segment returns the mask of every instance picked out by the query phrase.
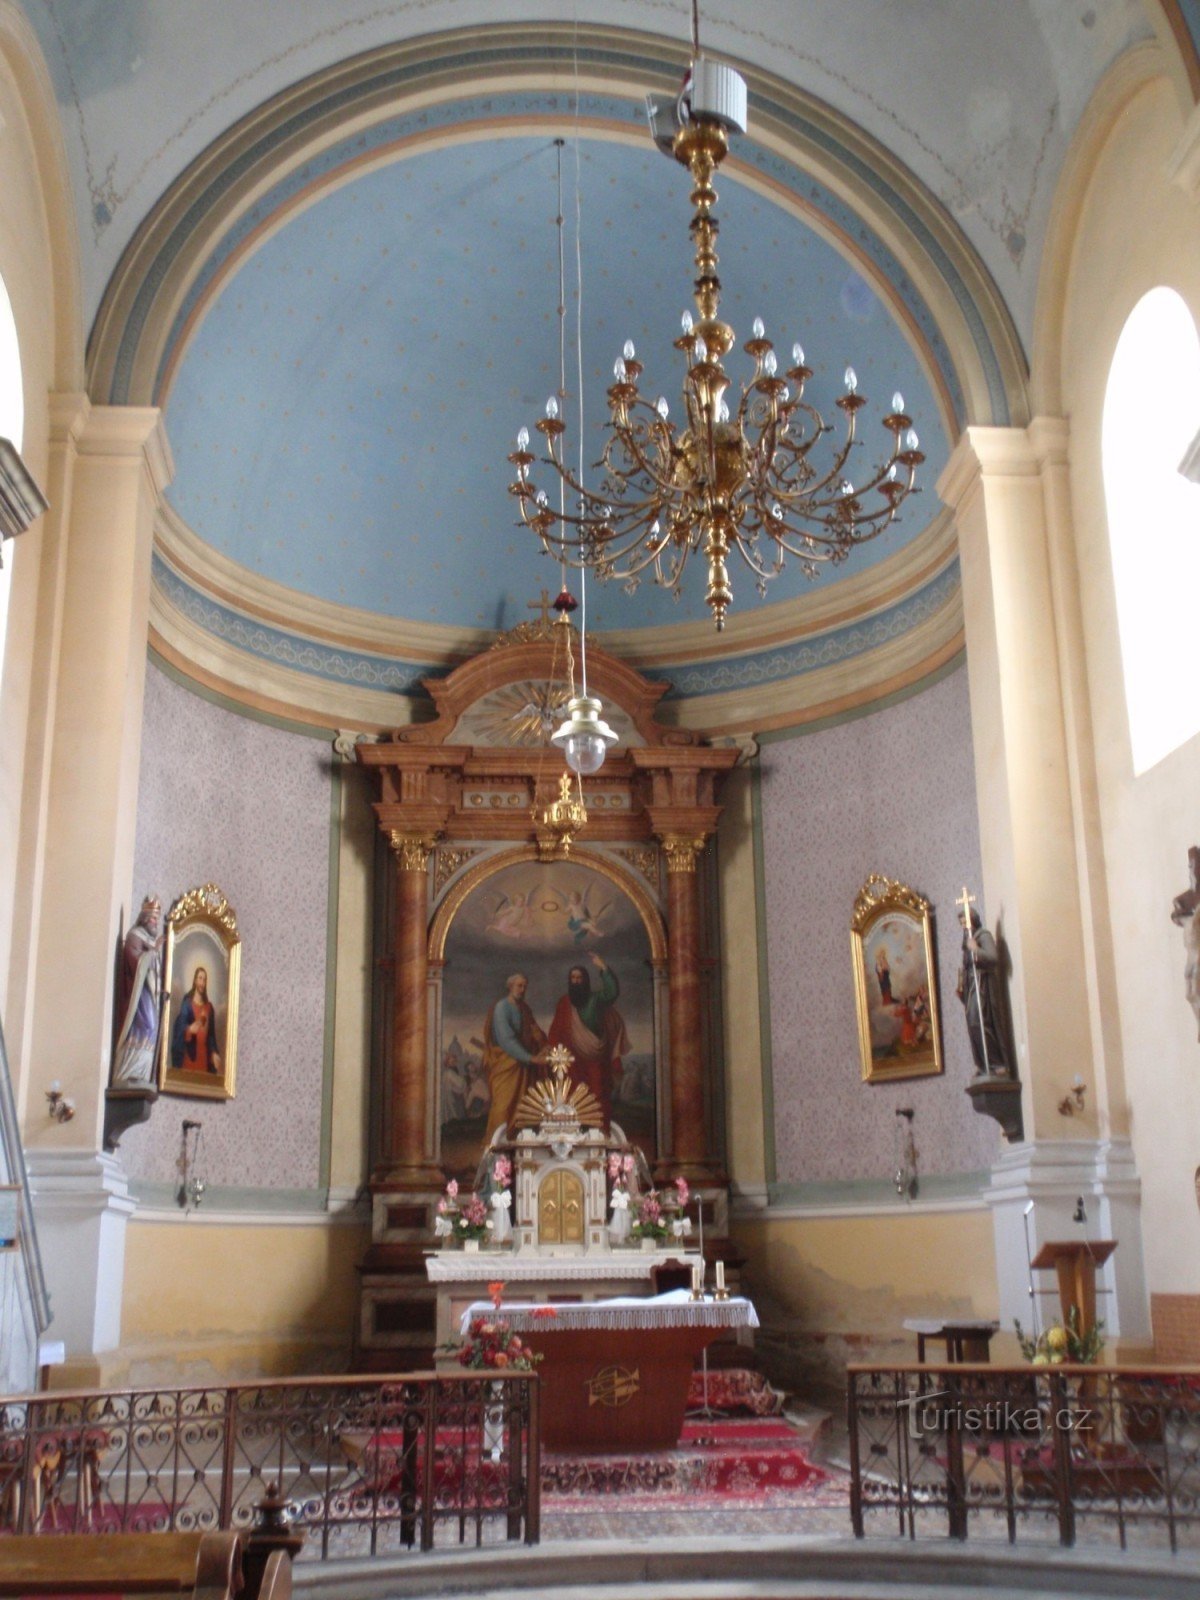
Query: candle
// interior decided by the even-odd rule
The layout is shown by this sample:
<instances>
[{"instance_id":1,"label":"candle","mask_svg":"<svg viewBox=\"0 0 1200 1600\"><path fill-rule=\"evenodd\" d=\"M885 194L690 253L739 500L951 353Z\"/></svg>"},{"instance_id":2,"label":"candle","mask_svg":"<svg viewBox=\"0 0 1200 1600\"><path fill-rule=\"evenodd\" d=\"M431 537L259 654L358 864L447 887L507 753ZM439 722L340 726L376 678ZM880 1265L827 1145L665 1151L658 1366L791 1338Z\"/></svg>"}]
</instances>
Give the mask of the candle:
<instances>
[{"instance_id":1,"label":"candle","mask_svg":"<svg viewBox=\"0 0 1200 1600\"><path fill-rule=\"evenodd\" d=\"M716 1287L718 1291L724 1291L726 1287L725 1276L725 1263L721 1260L716 1261Z\"/></svg>"},{"instance_id":2,"label":"candle","mask_svg":"<svg viewBox=\"0 0 1200 1600\"><path fill-rule=\"evenodd\" d=\"M702 1264L698 1261L694 1261L691 1268L692 1284L692 1293L698 1295L702 1293L703 1287L703 1269Z\"/></svg>"}]
</instances>

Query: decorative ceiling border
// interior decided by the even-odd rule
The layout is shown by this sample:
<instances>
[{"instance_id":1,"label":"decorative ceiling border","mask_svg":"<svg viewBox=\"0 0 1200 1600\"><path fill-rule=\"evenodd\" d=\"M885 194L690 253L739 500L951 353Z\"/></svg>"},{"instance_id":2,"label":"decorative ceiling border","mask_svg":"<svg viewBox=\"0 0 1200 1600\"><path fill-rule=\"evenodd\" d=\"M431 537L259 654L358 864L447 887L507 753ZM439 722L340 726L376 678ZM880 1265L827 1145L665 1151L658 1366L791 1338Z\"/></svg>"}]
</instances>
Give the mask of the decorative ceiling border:
<instances>
[{"instance_id":1,"label":"decorative ceiling border","mask_svg":"<svg viewBox=\"0 0 1200 1600\"><path fill-rule=\"evenodd\" d=\"M934 561L928 578L854 617L769 646L701 660L641 659L636 651L620 652L630 665L667 679L673 685L664 703L664 721L721 732L763 729L840 715L929 675L962 646L962 609L958 560L951 540ZM176 571L159 550L155 553L151 609L151 643L179 672L258 711L325 726L384 732L420 719L426 700L421 680L439 676L474 650L432 661L407 650L406 624L396 623L390 651L363 651L275 625L196 588ZM610 636L596 636L608 648Z\"/></svg>"},{"instance_id":2,"label":"decorative ceiling border","mask_svg":"<svg viewBox=\"0 0 1200 1600\"><path fill-rule=\"evenodd\" d=\"M96 316L89 353L89 387L94 397L118 404L149 401L183 304L226 236L263 197L325 148L345 144L347 120L357 119L360 135L397 114L432 116L436 107L461 103L466 91L493 108L497 94L556 94L574 112L567 70L577 59L582 96L599 95L617 108L618 127L636 121L635 92L678 82L680 50L649 36L596 27L496 25L404 42L342 63L277 96L212 143L156 205L123 255ZM1026 420L1025 363L1018 336L993 282L965 237L928 191L879 144L824 105L768 74L746 66L764 182L774 160L788 176L780 187L821 188L847 196L857 238L866 230L895 253L902 281L912 284L919 305L905 308L914 331L927 316L948 352L948 368L934 361L966 421L1001 424ZM630 100L613 99L617 82Z\"/></svg>"}]
</instances>

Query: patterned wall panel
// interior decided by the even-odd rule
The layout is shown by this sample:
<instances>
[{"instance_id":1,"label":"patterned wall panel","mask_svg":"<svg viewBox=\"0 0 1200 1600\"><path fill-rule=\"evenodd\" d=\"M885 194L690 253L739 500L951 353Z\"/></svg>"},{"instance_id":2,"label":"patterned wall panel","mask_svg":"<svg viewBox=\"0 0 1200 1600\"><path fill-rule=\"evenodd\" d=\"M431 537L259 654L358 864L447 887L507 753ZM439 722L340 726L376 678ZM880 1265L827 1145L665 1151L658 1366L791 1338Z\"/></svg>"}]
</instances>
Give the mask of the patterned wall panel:
<instances>
[{"instance_id":1,"label":"patterned wall panel","mask_svg":"<svg viewBox=\"0 0 1200 1600\"><path fill-rule=\"evenodd\" d=\"M972 1074L969 1046L955 987L960 945L953 900L964 881L979 895L981 872L966 671L961 669L926 691L889 709L804 737L768 744L761 757L777 1176L781 1184L891 1178L897 1106L913 1106L921 1172L942 1174L979 1171L989 1166L999 1148L996 1124L974 1112L964 1089ZM861 1082L849 932L855 895L871 871L904 881L933 902L938 940L945 1075L884 1085Z\"/></svg>"},{"instance_id":2,"label":"patterned wall panel","mask_svg":"<svg viewBox=\"0 0 1200 1600\"><path fill-rule=\"evenodd\" d=\"M152 666L147 671L133 898L135 906L148 891L158 894L166 908L183 890L213 880L223 889L236 912L243 944L237 1099L224 1103L161 1095L149 1122L124 1135L119 1153L132 1177L159 1183L175 1181L182 1119L195 1116L202 1122L201 1174L213 1185L290 1190L314 1187L318 1179L325 1001L331 755L325 743L279 730L222 709L194 695Z\"/></svg>"}]
</instances>

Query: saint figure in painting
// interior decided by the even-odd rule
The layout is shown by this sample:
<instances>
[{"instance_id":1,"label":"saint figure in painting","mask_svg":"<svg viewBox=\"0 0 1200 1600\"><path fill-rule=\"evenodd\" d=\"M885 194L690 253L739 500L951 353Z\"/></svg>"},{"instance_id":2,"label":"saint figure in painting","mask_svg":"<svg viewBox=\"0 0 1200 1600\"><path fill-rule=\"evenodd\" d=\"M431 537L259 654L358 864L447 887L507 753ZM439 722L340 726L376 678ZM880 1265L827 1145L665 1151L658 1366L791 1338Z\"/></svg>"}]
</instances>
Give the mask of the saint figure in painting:
<instances>
[{"instance_id":1,"label":"saint figure in painting","mask_svg":"<svg viewBox=\"0 0 1200 1600\"><path fill-rule=\"evenodd\" d=\"M521 1097L532 1082L538 1066L543 1063L546 1035L537 1023L526 999L527 979L523 973L515 973L506 980L506 995L492 1006L485 1024L483 1062L492 1096L485 1134L485 1145L489 1144L500 1125L510 1123Z\"/></svg>"},{"instance_id":2,"label":"saint figure in painting","mask_svg":"<svg viewBox=\"0 0 1200 1600\"><path fill-rule=\"evenodd\" d=\"M595 990L587 970L582 964L570 968L567 993L560 998L549 1031L550 1046L565 1045L575 1058L571 1073L573 1081L585 1084L597 1098L603 1110L606 1126L611 1118L614 1082L622 1073L622 1058L631 1051L624 1020L614 1004L619 994L619 985L615 975L601 956L594 953L589 958L599 974Z\"/></svg>"},{"instance_id":3,"label":"saint figure in painting","mask_svg":"<svg viewBox=\"0 0 1200 1600\"><path fill-rule=\"evenodd\" d=\"M875 972L881 996L881 1003L885 1006L893 1004L891 970L886 948L881 944L878 949L875 959Z\"/></svg>"},{"instance_id":4,"label":"saint figure in painting","mask_svg":"<svg viewBox=\"0 0 1200 1600\"><path fill-rule=\"evenodd\" d=\"M172 1029L171 1050L171 1069L219 1074L221 1068L221 1058L216 1033L215 1010L207 995L208 973L202 965L195 969L190 991L184 998Z\"/></svg>"},{"instance_id":5,"label":"saint figure in painting","mask_svg":"<svg viewBox=\"0 0 1200 1600\"><path fill-rule=\"evenodd\" d=\"M122 949L118 1006L120 1021L114 1054L113 1085L126 1087L150 1087L154 1083L161 1000L160 922L161 906L157 898L147 897L143 902L137 920L127 933Z\"/></svg>"}]
</instances>

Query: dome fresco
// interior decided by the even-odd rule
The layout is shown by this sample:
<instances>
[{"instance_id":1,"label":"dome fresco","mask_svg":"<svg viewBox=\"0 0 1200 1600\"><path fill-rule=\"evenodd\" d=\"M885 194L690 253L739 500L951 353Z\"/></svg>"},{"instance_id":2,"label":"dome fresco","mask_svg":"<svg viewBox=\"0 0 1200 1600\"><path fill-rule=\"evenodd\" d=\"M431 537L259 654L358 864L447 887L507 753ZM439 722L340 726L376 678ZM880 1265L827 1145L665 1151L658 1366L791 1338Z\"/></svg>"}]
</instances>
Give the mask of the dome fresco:
<instances>
[{"instance_id":1,"label":"dome fresco","mask_svg":"<svg viewBox=\"0 0 1200 1600\"><path fill-rule=\"evenodd\" d=\"M172 374L165 412L178 470L169 497L185 523L207 544L264 577L323 600L384 614L468 627L511 627L537 584L556 582L556 570L516 520L507 458L519 426L533 424L559 379L555 150L549 132L421 149L351 177L291 214L215 286ZM860 415L859 475L891 446L880 420L895 389L902 390L930 460L921 475L927 491L947 457L947 441L934 394L910 343L856 265L800 220L725 169L718 178L723 311L743 341L758 314L784 356L799 338L816 373L808 392L841 436L834 399L849 361L872 404ZM682 366L672 344L691 296L689 179L681 167L645 147L584 137L579 152L587 464L595 461L612 361L631 336L646 367L641 386L678 407ZM704 617L702 575L691 572L681 602L646 581L632 597L616 584L590 588L590 624L598 629L654 626ZM937 501L915 499L899 527L853 554L836 575L852 574L892 552L932 517ZM568 392L576 390L573 306L575 150L563 151L568 279ZM760 605L749 572L734 570L735 609ZM794 597L811 585L787 571L770 589L770 601ZM739 378L752 363L738 350L728 364ZM568 401L569 440L578 440L576 401Z\"/></svg>"}]
</instances>

